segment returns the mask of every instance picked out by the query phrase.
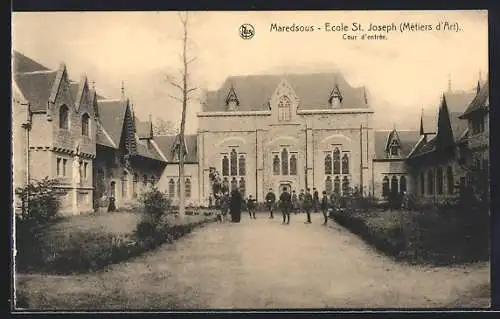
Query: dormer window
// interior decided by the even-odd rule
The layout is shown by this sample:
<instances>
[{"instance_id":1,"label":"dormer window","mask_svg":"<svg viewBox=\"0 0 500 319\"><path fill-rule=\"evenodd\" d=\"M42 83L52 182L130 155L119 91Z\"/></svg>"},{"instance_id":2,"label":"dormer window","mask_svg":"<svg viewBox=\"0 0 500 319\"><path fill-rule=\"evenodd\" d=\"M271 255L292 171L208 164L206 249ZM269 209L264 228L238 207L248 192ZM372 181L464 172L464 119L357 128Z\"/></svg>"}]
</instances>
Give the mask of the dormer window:
<instances>
[{"instance_id":1,"label":"dormer window","mask_svg":"<svg viewBox=\"0 0 500 319\"><path fill-rule=\"evenodd\" d=\"M333 107L333 108L340 107L340 106L342 102L342 96L339 89L337 85L336 85L332 91L331 93L328 101L329 105Z\"/></svg>"},{"instance_id":2,"label":"dormer window","mask_svg":"<svg viewBox=\"0 0 500 319\"><path fill-rule=\"evenodd\" d=\"M391 143L389 150L391 158L393 156L399 156L399 145L397 140L395 138Z\"/></svg>"},{"instance_id":3,"label":"dormer window","mask_svg":"<svg viewBox=\"0 0 500 319\"><path fill-rule=\"evenodd\" d=\"M289 121L291 118L291 103L290 99L286 96L282 96L279 101L278 104L278 120L281 121Z\"/></svg>"},{"instance_id":4,"label":"dormer window","mask_svg":"<svg viewBox=\"0 0 500 319\"><path fill-rule=\"evenodd\" d=\"M232 85L227 96L225 102L228 109L228 110L232 111L237 110L237 108L239 105L239 100L236 94L235 90L233 86Z\"/></svg>"}]
</instances>

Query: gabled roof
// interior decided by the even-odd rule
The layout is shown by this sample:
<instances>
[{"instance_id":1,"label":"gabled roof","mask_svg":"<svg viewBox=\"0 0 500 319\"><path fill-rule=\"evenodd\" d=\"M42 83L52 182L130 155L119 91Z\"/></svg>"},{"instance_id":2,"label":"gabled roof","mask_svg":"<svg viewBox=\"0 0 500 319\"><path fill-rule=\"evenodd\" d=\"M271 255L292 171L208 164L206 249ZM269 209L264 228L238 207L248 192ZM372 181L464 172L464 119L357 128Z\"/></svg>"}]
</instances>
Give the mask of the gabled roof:
<instances>
[{"instance_id":1,"label":"gabled roof","mask_svg":"<svg viewBox=\"0 0 500 319\"><path fill-rule=\"evenodd\" d=\"M49 70L49 71L21 73L14 73L14 79L20 91L30 104L30 109L34 112L47 110L49 98L50 98L52 88L56 79L58 72L57 70Z\"/></svg>"},{"instance_id":2,"label":"gabled roof","mask_svg":"<svg viewBox=\"0 0 500 319\"><path fill-rule=\"evenodd\" d=\"M207 92L206 102L203 107L203 112L222 111L226 110L225 104L232 85L236 91L240 106L239 104L238 111L254 111L269 110L268 103L280 83L284 78L290 84L300 100L299 108L304 110L319 109L331 109L332 107L328 102L329 96L337 83L343 99L341 107L346 108L369 108L365 101L365 93L363 88L354 88L349 85L341 74L331 73L315 73L313 74L264 75L233 76L228 77L219 90Z\"/></svg>"},{"instance_id":3,"label":"gabled roof","mask_svg":"<svg viewBox=\"0 0 500 319\"><path fill-rule=\"evenodd\" d=\"M179 162L174 157L172 150L174 144L177 138L177 135L164 135L162 136L155 136L154 141L158 146L162 153L167 158L168 162ZM185 161L189 163L198 163L197 144L197 135L185 135L185 138L187 150L187 155Z\"/></svg>"},{"instance_id":4,"label":"gabled roof","mask_svg":"<svg viewBox=\"0 0 500 319\"><path fill-rule=\"evenodd\" d=\"M127 101L120 99L110 99L106 100L99 100L97 101L100 120L103 128L107 133L109 137L117 147L121 144L120 143L123 127L127 105ZM98 137L98 144L103 141Z\"/></svg>"},{"instance_id":5,"label":"gabled roof","mask_svg":"<svg viewBox=\"0 0 500 319\"><path fill-rule=\"evenodd\" d=\"M152 123L148 121L140 121L137 117L135 118L136 132L137 136L141 139L149 139L153 138L152 129Z\"/></svg>"},{"instance_id":6,"label":"gabled roof","mask_svg":"<svg viewBox=\"0 0 500 319\"><path fill-rule=\"evenodd\" d=\"M489 81L487 80L480 88L476 95L465 111L461 114L460 118L466 118L471 114L477 111L482 110L487 110L489 106Z\"/></svg>"},{"instance_id":7,"label":"gabled roof","mask_svg":"<svg viewBox=\"0 0 500 319\"><path fill-rule=\"evenodd\" d=\"M41 64L14 50L12 54L12 59L13 67L12 72L15 73L19 73L39 71L49 71L49 68Z\"/></svg>"},{"instance_id":8,"label":"gabled roof","mask_svg":"<svg viewBox=\"0 0 500 319\"><path fill-rule=\"evenodd\" d=\"M162 155L158 153L158 152L149 140L141 140L143 141L138 141L136 145L137 147L137 155L141 156L164 162L165 161L162 156Z\"/></svg>"},{"instance_id":9,"label":"gabled roof","mask_svg":"<svg viewBox=\"0 0 500 319\"><path fill-rule=\"evenodd\" d=\"M419 140L420 136L419 131L407 130L380 130L375 132L375 159L382 159L387 158L387 147L394 134L396 134L399 141L401 158L406 158Z\"/></svg>"}]
</instances>

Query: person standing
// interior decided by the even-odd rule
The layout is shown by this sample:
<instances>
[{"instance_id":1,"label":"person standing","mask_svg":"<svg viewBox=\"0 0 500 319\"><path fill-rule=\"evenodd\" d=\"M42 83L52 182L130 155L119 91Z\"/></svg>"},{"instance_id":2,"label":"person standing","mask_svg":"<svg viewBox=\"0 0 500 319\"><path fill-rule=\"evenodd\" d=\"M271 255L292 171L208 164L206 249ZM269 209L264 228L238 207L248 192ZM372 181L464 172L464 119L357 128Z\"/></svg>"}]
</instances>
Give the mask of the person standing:
<instances>
[{"instance_id":1,"label":"person standing","mask_svg":"<svg viewBox=\"0 0 500 319\"><path fill-rule=\"evenodd\" d=\"M290 222L290 216L291 200L291 196L286 187L284 187L279 199L283 217L283 224L289 224Z\"/></svg>"},{"instance_id":2,"label":"person standing","mask_svg":"<svg viewBox=\"0 0 500 319\"><path fill-rule=\"evenodd\" d=\"M326 225L328 220L328 211L329 201L326 190L325 192L324 190L322 193L323 196L321 200L321 209L324 217L324 221L323 225Z\"/></svg>"},{"instance_id":3,"label":"person standing","mask_svg":"<svg viewBox=\"0 0 500 319\"><path fill-rule=\"evenodd\" d=\"M252 197L252 195L249 195L247 202L247 209L251 219L256 219L255 214L255 205L256 207L255 201Z\"/></svg>"},{"instance_id":4,"label":"person standing","mask_svg":"<svg viewBox=\"0 0 500 319\"><path fill-rule=\"evenodd\" d=\"M230 207L231 221L235 223L239 223L241 219L242 198L241 194L238 189L234 187L231 193L230 203Z\"/></svg>"},{"instance_id":5,"label":"person standing","mask_svg":"<svg viewBox=\"0 0 500 319\"><path fill-rule=\"evenodd\" d=\"M313 198L314 212L317 213L318 207L320 203L319 196L319 194L316 188L313 188Z\"/></svg>"},{"instance_id":6,"label":"person standing","mask_svg":"<svg viewBox=\"0 0 500 319\"><path fill-rule=\"evenodd\" d=\"M269 211L270 215L270 217L268 218L273 219L274 217L274 210L276 199L276 197L272 189L273 188L269 188L269 192L267 194L265 198L266 202L266 205Z\"/></svg>"},{"instance_id":7,"label":"person standing","mask_svg":"<svg viewBox=\"0 0 500 319\"><path fill-rule=\"evenodd\" d=\"M304 208L306 212L307 215L307 219L305 223L311 223L311 218L310 211L312 207L313 202L313 198L310 192L310 190L311 189L307 188L304 198Z\"/></svg>"},{"instance_id":8,"label":"person standing","mask_svg":"<svg viewBox=\"0 0 500 319\"><path fill-rule=\"evenodd\" d=\"M298 196L299 209L301 212L305 212L305 205L304 207L305 201L305 196L304 189L301 189L301 190Z\"/></svg>"},{"instance_id":9,"label":"person standing","mask_svg":"<svg viewBox=\"0 0 500 319\"><path fill-rule=\"evenodd\" d=\"M299 208L299 204L298 197L295 191L293 189L291 198L292 206L291 210L296 214L298 213Z\"/></svg>"}]
</instances>

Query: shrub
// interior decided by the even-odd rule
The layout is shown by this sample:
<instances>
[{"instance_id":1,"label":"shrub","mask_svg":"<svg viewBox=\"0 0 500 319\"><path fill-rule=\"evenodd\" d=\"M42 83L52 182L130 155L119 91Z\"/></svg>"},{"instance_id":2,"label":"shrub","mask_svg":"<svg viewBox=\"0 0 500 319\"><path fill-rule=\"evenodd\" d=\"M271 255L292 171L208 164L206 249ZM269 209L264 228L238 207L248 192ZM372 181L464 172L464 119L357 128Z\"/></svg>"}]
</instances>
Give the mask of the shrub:
<instances>
[{"instance_id":1,"label":"shrub","mask_svg":"<svg viewBox=\"0 0 500 319\"><path fill-rule=\"evenodd\" d=\"M153 222L156 222L160 220L162 216L170 210L170 205L171 203L166 194L161 192L158 188L154 187L152 189L148 190L142 194L140 200L143 206L144 211L143 212L152 219Z\"/></svg>"}]
</instances>

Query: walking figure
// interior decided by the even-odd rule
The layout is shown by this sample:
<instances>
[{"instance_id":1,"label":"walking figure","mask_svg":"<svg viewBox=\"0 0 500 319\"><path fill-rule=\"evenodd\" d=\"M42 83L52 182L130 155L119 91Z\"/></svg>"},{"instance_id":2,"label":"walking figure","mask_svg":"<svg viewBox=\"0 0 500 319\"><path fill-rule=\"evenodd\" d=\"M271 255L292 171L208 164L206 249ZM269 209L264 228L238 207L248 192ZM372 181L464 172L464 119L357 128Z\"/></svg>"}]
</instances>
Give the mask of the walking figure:
<instances>
[{"instance_id":1,"label":"walking figure","mask_svg":"<svg viewBox=\"0 0 500 319\"><path fill-rule=\"evenodd\" d=\"M321 209L324 217L324 221L323 225L326 225L328 220L329 202L328 196L326 191L324 191L322 192L323 196L321 200Z\"/></svg>"},{"instance_id":2,"label":"walking figure","mask_svg":"<svg viewBox=\"0 0 500 319\"><path fill-rule=\"evenodd\" d=\"M273 219L274 217L274 208L276 200L276 197L272 189L273 188L269 188L269 191L266 196L266 205L269 211L270 215L270 217L268 218Z\"/></svg>"},{"instance_id":3,"label":"walking figure","mask_svg":"<svg viewBox=\"0 0 500 319\"><path fill-rule=\"evenodd\" d=\"M250 218L256 219L255 214L255 205L256 207L255 199L252 198L252 194L251 196L250 194L247 203L247 207L249 214Z\"/></svg>"},{"instance_id":4,"label":"walking figure","mask_svg":"<svg viewBox=\"0 0 500 319\"><path fill-rule=\"evenodd\" d=\"M306 212L307 215L307 219L305 223L311 223L311 218L310 211L312 207L313 202L313 198L310 192L310 190L311 189L307 188L304 198L304 208Z\"/></svg>"},{"instance_id":5,"label":"walking figure","mask_svg":"<svg viewBox=\"0 0 500 319\"><path fill-rule=\"evenodd\" d=\"M286 187L284 187L279 199L283 217L283 224L289 224L290 222L290 216L291 200L291 196Z\"/></svg>"},{"instance_id":6,"label":"walking figure","mask_svg":"<svg viewBox=\"0 0 500 319\"><path fill-rule=\"evenodd\" d=\"M298 197L294 189L292 192L291 200L292 204L292 208L291 210L296 214L298 213L299 209L299 202Z\"/></svg>"},{"instance_id":7,"label":"walking figure","mask_svg":"<svg viewBox=\"0 0 500 319\"><path fill-rule=\"evenodd\" d=\"M305 201L305 196L304 189L301 189L301 190L298 196L299 208L300 206L299 210L302 212L305 212L305 205L304 207Z\"/></svg>"},{"instance_id":8,"label":"walking figure","mask_svg":"<svg viewBox=\"0 0 500 319\"><path fill-rule=\"evenodd\" d=\"M314 213L317 213L319 204L320 204L319 194L316 188L313 188L313 201L314 209Z\"/></svg>"}]
</instances>

